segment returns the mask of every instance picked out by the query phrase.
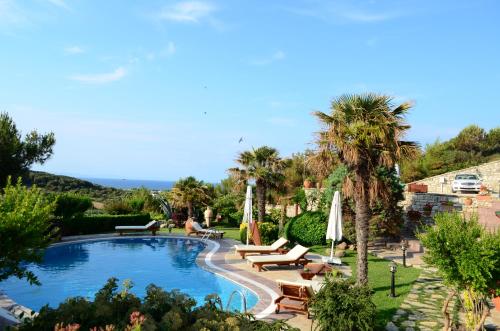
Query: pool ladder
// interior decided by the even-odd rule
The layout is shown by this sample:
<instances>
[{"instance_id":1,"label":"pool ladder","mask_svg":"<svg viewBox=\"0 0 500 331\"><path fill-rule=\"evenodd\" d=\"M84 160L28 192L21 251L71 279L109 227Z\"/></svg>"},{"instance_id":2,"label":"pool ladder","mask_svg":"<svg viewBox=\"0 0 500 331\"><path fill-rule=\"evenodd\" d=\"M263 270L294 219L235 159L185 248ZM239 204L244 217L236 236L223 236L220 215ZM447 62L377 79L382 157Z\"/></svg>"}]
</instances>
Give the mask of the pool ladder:
<instances>
[{"instance_id":1,"label":"pool ladder","mask_svg":"<svg viewBox=\"0 0 500 331\"><path fill-rule=\"evenodd\" d=\"M239 294L242 299L242 304L243 312L246 313L247 311L247 307L246 296L242 291L238 290L234 290L230 295L229 299L226 306L226 311L230 312L229 311L231 302L235 294Z\"/></svg>"}]
</instances>

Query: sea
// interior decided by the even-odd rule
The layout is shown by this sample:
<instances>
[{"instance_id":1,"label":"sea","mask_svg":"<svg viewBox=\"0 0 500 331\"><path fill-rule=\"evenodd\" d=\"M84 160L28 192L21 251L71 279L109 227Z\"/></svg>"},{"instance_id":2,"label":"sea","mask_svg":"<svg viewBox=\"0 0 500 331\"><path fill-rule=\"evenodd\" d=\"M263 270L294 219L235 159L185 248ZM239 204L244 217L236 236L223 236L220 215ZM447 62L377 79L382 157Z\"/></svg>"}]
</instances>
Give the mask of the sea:
<instances>
[{"instance_id":1,"label":"sea","mask_svg":"<svg viewBox=\"0 0 500 331\"><path fill-rule=\"evenodd\" d=\"M119 189L131 189L144 187L151 190L168 190L172 188L176 181L143 180L133 179L122 179L100 178L79 178L102 186L111 187Z\"/></svg>"}]
</instances>

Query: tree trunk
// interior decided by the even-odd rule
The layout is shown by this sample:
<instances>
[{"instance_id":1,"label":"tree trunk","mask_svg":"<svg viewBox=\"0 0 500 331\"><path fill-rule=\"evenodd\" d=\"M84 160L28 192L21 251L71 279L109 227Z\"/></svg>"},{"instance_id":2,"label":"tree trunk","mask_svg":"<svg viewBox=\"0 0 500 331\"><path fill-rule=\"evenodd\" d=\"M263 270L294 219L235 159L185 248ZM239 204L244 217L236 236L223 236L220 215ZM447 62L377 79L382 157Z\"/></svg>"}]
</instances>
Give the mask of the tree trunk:
<instances>
[{"instance_id":1,"label":"tree trunk","mask_svg":"<svg viewBox=\"0 0 500 331\"><path fill-rule=\"evenodd\" d=\"M356 213L355 218L356 239L357 245L357 285L364 285L368 284L368 260L367 251L369 232L369 223L371 211L369 203L368 188L366 182L367 174L366 176L362 173L358 173L356 176L355 189L355 201L356 205L355 212Z\"/></svg>"},{"instance_id":2,"label":"tree trunk","mask_svg":"<svg viewBox=\"0 0 500 331\"><path fill-rule=\"evenodd\" d=\"M281 235L283 231L285 219L286 217L287 205L285 201L283 199L281 202L281 211L279 223L279 234Z\"/></svg>"},{"instance_id":3,"label":"tree trunk","mask_svg":"<svg viewBox=\"0 0 500 331\"><path fill-rule=\"evenodd\" d=\"M258 220L259 222L263 222L265 217L266 191L266 189L265 184L258 180L257 179L256 186L256 191L258 210Z\"/></svg>"},{"instance_id":4,"label":"tree trunk","mask_svg":"<svg viewBox=\"0 0 500 331\"><path fill-rule=\"evenodd\" d=\"M483 330L483 327L487 317L488 317L490 310L487 302L485 301L487 300L481 300L480 305L482 309L482 314L480 320L477 324L474 329L474 331L479 331Z\"/></svg>"},{"instance_id":5,"label":"tree trunk","mask_svg":"<svg viewBox=\"0 0 500 331\"><path fill-rule=\"evenodd\" d=\"M192 202L189 201L187 204L188 212L188 218L194 217L193 216L193 206Z\"/></svg>"},{"instance_id":6,"label":"tree trunk","mask_svg":"<svg viewBox=\"0 0 500 331\"><path fill-rule=\"evenodd\" d=\"M450 302L454 296L455 296L456 292L455 290L452 290L448 295L444 302L442 310L442 313L444 318L444 322L443 331L449 331L451 319L450 320L450 315L448 311L448 307Z\"/></svg>"}]
</instances>

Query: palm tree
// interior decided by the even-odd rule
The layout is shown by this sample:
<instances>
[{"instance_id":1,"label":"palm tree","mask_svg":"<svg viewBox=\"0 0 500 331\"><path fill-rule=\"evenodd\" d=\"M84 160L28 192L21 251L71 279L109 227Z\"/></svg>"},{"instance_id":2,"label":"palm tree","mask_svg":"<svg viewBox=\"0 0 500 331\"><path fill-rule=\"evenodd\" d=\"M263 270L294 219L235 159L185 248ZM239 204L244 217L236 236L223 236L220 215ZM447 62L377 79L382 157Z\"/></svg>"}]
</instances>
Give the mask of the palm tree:
<instances>
[{"instance_id":1,"label":"palm tree","mask_svg":"<svg viewBox=\"0 0 500 331\"><path fill-rule=\"evenodd\" d=\"M195 205L200 204L206 204L210 197L209 194L209 188L203 181L199 181L194 177L190 176L188 177L179 179L168 193L168 198L172 203L174 207L181 208L188 208L188 217L193 217L194 209Z\"/></svg>"},{"instance_id":2,"label":"palm tree","mask_svg":"<svg viewBox=\"0 0 500 331\"><path fill-rule=\"evenodd\" d=\"M245 151L239 154L236 162L243 168L232 168L228 170L231 175L241 182L248 182L248 180L255 180L256 186L256 193L258 209L258 221L263 221L265 216L265 210L266 194L268 189L273 188L280 182L283 176L282 172L284 168L284 163L276 149L267 146L263 146L256 149L252 149L251 151Z\"/></svg>"},{"instance_id":3,"label":"palm tree","mask_svg":"<svg viewBox=\"0 0 500 331\"><path fill-rule=\"evenodd\" d=\"M355 202L355 220L357 248L358 252L357 263L357 284L368 284L368 274L367 250L371 204L388 192L384 182L377 177L377 169L383 167L392 169L397 161L415 153L417 147L415 143L400 140L410 127L404 122L404 116L411 107L411 103L404 103L396 107L393 106L391 96L371 94L343 95L331 102L331 115L320 112L313 113L325 127L318 134L318 144L321 149L334 151L338 155L339 159L348 169L349 173L343 184L343 192L346 197L352 197Z\"/></svg>"}]
</instances>

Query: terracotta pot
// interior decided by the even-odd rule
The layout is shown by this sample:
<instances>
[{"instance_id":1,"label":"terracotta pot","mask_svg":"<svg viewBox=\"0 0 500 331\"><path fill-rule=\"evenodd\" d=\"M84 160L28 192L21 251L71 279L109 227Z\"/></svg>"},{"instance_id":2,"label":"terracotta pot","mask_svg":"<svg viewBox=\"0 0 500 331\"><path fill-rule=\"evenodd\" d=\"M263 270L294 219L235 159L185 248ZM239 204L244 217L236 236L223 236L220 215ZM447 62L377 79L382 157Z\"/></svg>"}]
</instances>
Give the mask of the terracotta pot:
<instances>
[{"instance_id":1,"label":"terracotta pot","mask_svg":"<svg viewBox=\"0 0 500 331\"><path fill-rule=\"evenodd\" d=\"M309 180L304 180L303 184L304 188L308 188L307 189L313 188L313 182Z\"/></svg>"},{"instance_id":2,"label":"terracotta pot","mask_svg":"<svg viewBox=\"0 0 500 331\"><path fill-rule=\"evenodd\" d=\"M498 297L494 297L492 300L494 305L495 305L495 309L498 311L500 311L500 296L496 296Z\"/></svg>"},{"instance_id":3,"label":"terracotta pot","mask_svg":"<svg viewBox=\"0 0 500 331\"><path fill-rule=\"evenodd\" d=\"M469 198L465 198L464 201L464 205L468 206L472 205L472 201L473 202L471 198L467 197Z\"/></svg>"}]
</instances>

